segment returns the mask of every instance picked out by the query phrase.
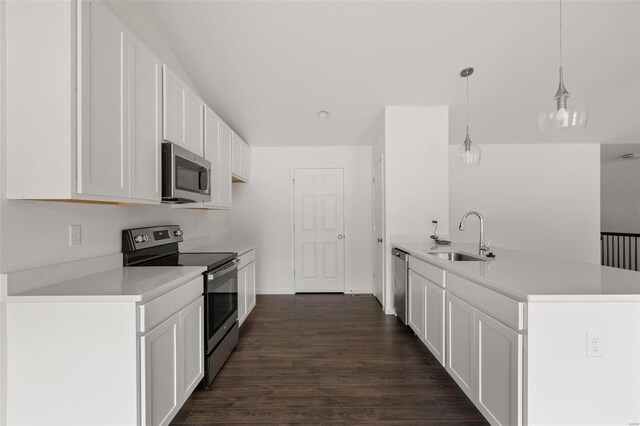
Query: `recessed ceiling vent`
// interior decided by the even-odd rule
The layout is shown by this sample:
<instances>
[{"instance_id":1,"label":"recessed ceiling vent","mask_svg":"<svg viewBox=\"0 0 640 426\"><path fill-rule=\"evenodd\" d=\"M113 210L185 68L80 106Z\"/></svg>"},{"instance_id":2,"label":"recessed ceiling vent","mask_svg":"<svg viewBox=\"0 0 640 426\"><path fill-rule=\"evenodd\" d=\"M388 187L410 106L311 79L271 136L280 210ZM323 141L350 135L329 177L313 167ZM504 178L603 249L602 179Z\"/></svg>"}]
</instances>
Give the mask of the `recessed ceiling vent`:
<instances>
[{"instance_id":1,"label":"recessed ceiling vent","mask_svg":"<svg viewBox=\"0 0 640 426\"><path fill-rule=\"evenodd\" d=\"M640 159L640 152L631 152L633 153L628 153L621 156L622 159L632 160L635 159Z\"/></svg>"}]
</instances>

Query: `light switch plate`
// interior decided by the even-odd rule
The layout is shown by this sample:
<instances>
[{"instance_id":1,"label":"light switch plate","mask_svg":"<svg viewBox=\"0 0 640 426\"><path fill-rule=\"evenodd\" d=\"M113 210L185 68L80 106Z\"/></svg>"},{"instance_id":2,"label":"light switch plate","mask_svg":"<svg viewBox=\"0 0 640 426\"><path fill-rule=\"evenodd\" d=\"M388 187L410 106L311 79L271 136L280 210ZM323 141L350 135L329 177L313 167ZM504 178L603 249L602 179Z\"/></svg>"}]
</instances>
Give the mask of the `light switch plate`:
<instances>
[{"instance_id":1,"label":"light switch plate","mask_svg":"<svg viewBox=\"0 0 640 426\"><path fill-rule=\"evenodd\" d=\"M71 246L76 245L80 245L82 241L81 234L81 225L69 225L69 245Z\"/></svg>"},{"instance_id":2,"label":"light switch plate","mask_svg":"<svg viewBox=\"0 0 640 426\"><path fill-rule=\"evenodd\" d=\"M601 330L587 330L587 357L604 357L604 343L603 336Z\"/></svg>"}]
</instances>

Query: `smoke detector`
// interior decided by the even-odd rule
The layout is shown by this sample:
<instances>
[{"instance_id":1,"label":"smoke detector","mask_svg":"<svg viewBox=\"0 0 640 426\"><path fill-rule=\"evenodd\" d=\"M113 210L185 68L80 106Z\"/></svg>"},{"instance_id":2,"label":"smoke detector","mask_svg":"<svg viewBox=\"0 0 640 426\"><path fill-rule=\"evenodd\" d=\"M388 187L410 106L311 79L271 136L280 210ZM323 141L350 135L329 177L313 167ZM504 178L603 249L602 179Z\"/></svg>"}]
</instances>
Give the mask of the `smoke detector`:
<instances>
[{"instance_id":1,"label":"smoke detector","mask_svg":"<svg viewBox=\"0 0 640 426\"><path fill-rule=\"evenodd\" d=\"M628 153L621 156L622 159L632 160L635 159L640 159L640 152L631 152L633 153Z\"/></svg>"}]
</instances>

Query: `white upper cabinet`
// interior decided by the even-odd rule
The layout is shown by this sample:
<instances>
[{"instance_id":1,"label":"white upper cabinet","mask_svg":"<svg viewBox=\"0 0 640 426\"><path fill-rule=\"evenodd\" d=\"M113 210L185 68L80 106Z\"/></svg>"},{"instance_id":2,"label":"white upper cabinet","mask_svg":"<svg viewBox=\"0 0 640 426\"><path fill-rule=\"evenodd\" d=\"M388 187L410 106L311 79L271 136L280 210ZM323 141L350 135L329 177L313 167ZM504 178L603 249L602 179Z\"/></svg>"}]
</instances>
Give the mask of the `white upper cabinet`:
<instances>
[{"instance_id":1,"label":"white upper cabinet","mask_svg":"<svg viewBox=\"0 0 640 426\"><path fill-rule=\"evenodd\" d=\"M159 59L137 39L131 35L129 62L130 89L129 94L130 128L129 136L130 186L130 197L136 199L146 199L160 202L161 198L161 116L160 112L161 96L162 65Z\"/></svg>"},{"instance_id":2,"label":"white upper cabinet","mask_svg":"<svg viewBox=\"0 0 640 426\"><path fill-rule=\"evenodd\" d=\"M190 151L198 155L203 156L203 142L204 126L203 122L204 104L200 98L192 91L185 87L184 92L184 99L185 111L184 115L185 119L184 129L185 127L184 147Z\"/></svg>"},{"instance_id":3,"label":"white upper cabinet","mask_svg":"<svg viewBox=\"0 0 640 426\"><path fill-rule=\"evenodd\" d=\"M248 145L240 136L233 132L232 135L232 170L233 180L237 182L248 182L250 178L250 149Z\"/></svg>"},{"instance_id":4,"label":"white upper cabinet","mask_svg":"<svg viewBox=\"0 0 640 426\"><path fill-rule=\"evenodd\" d=\"M203 136L204 132L203 117L204 102L191 90L165 65L163 69L163 139L176 144L198 155L203 156Z\"/></svg>"},{"instance_id":5,"label":"white upper cabinet","mask_svg":"<svg viewBox=\"0 0 640 426\"><path fill-rule=\"evenodd\" d=\"M204 155L206 159L210 161L212 165L211 178L211 201L204 204L208 207L227 208L231 207L231 184L232 180L231 173L231 133L230 129L210 108L205 106L204 121L204 133L205 137L204 150Z\"/></svg>"},{"instance_id":6,"label":"white upper cabinet","mask_svg":"<svg viewBox=\"0 0 640 426\"><path fill-rule=\"evenodd\" d=\"M181 80L165 65L163 68L163 139L167 141L175 143L184 147L184 136L185 132L184 123L184 86Z\"/></svg>"},{"instance_id":7,"label":"white upper cabinet","mask_svg":"<svg viewBox=\"0 0 640 426\"><path fill-rule=\"evenodd\" d=\"M100 1L25 2L9 2L6 7L7 30L11 35L7 40L7 60L8 78L7 115L9 123L7 134L7 196L13 199L79 200L109 202L160 203L159 190L158 112L160 108L158 86L158 61Z\"/></svg>"},{"instance_id":8,"label":"white upper cabinet","mask_svg":"<svg viewBox=\"0 0 640 426\"><path fill-rule=\"evenodd\" d=\"M161 203L161 144L163 140L175 143L196 154L209 157L213 165L212 180L216 193L211 203L199 204L200 208L228 208L231 204L231 180L248 182L250 174L249 146L207 108L213 116L205 149L205 103L147 48L98 0L75 1L64 0L53 2L6 2L6 83L7 144L6 186L8 199L23 199L157 204Z\"/></svg>"},{"instance_id":9,"label":"white upper cabinet","mask_svg":"<svg viewBox=\"0 0 640 426\"><path fill-rule=\"evenodd\" d=\"M219 132L220 150L219 189L219 207L231 207L232 203L232 130L224 121L220 120Z\"/></svg>"},{"instance_id":10,"label":"white upper cabinet","mask_svg":"<svg viewBox=\"0 0 640 426\"><path fill-rule=\"evenodd\" d=\"M78 156L80 160L78 171L78 193L116 197L129 197L128 155L129 141L127 132L128 120L128 34L120 22L98 2L79 2L82 23L79 38L80 47L79 54L80 68L79 79L80 91L78 112L79 132Z\"/></svg>"}]
</instances>

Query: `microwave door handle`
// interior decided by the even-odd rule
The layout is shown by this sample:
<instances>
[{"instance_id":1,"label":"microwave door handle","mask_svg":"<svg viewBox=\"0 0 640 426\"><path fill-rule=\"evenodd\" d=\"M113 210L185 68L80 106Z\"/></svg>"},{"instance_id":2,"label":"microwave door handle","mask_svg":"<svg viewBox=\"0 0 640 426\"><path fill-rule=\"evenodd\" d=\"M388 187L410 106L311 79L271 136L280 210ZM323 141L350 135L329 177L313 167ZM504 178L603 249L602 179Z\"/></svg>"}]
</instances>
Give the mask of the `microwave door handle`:
<instances>
[{"instance_id":1,"label":"microwave door handle","mask_svg":"<svg viewBox=\"0 0 640 426\"><path fill-rule=\"evenodd\" d=\"M208 191L209 181L208 177L210 175L206 169L199 171L199 189L202 191Z\"/></svg>"}]
</instances>

